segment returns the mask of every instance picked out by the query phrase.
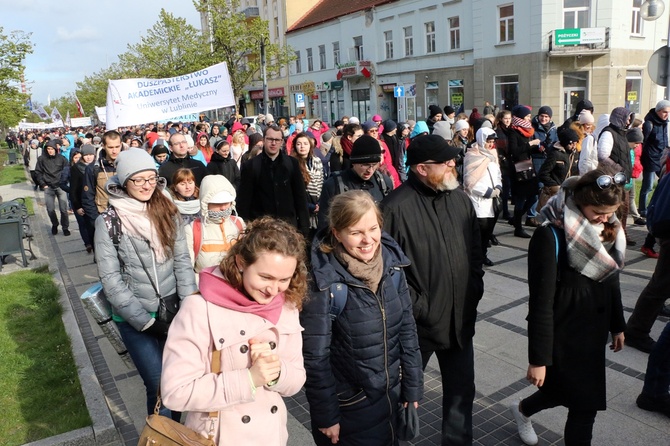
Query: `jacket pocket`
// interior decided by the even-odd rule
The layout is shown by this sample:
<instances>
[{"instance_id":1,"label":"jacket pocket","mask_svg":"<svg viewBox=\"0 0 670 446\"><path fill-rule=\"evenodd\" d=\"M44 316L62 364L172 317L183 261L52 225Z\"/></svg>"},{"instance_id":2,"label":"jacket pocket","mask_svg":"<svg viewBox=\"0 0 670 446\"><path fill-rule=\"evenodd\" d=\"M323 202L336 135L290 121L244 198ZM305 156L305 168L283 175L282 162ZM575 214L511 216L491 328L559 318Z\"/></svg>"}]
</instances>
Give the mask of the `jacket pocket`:
<instances>
[{"instance_id":1,"label":"jacket pocket","mask_svg":"<svg viewBox=\"0 0 670 446\"><path fill-rule=\"evenodd\" d=\"M358 388L356 389L351 389L338 393L338 400L340 407L344 407L351 406L360 402L366 399L367 397L362 389Z\"/></svg>"}]
</instances>

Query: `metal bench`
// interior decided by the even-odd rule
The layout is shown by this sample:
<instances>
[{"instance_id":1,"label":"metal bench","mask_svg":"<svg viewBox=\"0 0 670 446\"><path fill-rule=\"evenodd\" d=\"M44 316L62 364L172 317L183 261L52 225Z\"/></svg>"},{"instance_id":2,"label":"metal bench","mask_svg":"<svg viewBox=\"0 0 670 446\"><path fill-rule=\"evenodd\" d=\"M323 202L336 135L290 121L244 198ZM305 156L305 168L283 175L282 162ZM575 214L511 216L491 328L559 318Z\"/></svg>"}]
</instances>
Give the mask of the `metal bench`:
<instances>
[{"instance_id":1,"label":"metal bench","mask_svg":"<svg viewBox=\"0 0 670 446\"><path fill-rule=\"evenodd\" d=\"M33 235L27 208L25 204L25 199L19 198L8 202L0 204L0 257L3 261L0 264L0 269L6 256L20 251L24 267L28 265L28 261L26 257L26 251L31 252L30 260L36 259L31 246ZM28 240L28 249L24 247L24 239Z\"/></svg>"},{"instance_id":2,"label":"metal bench","mask_svg":"<svg viewBox=\"0 0 670 446\"><path fill-rule=\"evenodd\" d=\"M18 158L17 152L12 150L8 151L8 164L12 165L17 164Z\"/></svg>"}]
</instances>

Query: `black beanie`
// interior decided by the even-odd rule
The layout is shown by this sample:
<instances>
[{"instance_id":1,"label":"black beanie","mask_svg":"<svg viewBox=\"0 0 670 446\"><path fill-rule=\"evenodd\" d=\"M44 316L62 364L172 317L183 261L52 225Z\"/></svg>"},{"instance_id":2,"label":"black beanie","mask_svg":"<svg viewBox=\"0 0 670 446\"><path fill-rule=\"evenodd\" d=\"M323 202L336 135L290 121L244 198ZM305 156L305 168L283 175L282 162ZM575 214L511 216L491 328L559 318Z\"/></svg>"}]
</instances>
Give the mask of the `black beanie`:
<instances>
[{"instance_id":1,"label":"black beanie","mask_svg":"<svg viewBox=\"0 0 670 446\"><path fill-rule=\"evenodd\" d=\"M429 117L432 118L436 115L438 114L442 114L443 112L441 108L439 106L435 105L430 105L429 108Z\"/></svg>"},{"instance_id":2,"label":"black beanie","mask_svg":"<svg viewBox=\"0 0 670 446\"><path fill-rule=\"evenodd\" d=\"M452 107L448 105L444 107L444 114L447 116L453 113L455 113L455 109Z\"/></svg>"},{"instance_id":3,"label":"black beanie","mask_svg":"<svg viewBox=\"0 0 670 446\"><path fill-rule=\"evenodd\" d=\"M376 163L381 161L381 145L377 139L368 135L363 135L356 140L353 145L350 157L351 164L359 164Z\"/></svg>"},{"instance_id":4,"label":"black beanie","mask_svg":"<svg viewBox=\"0 0 670 446\"><path fill-rule=\"evenodd\" d=\"M396 122L390 119L385 121L382 124L384 131L384 133L387 133L392 131L397 128L397 126Z\"/></svg>"},{"instance_id":5,"label":"black beanie","mask_svg":"<svg viewBox=\"0 0 670 446\"><path fill-rule=\"evenodd\" d=\"M546 106L541 106L538 111L538 115L545 114L549 116L550 118L553 116L553 112L551 108L552 107Z\"/></svg>"},{"instance_id":6,"label":"black beanie","mask_svg":"<svg viewBox=\"0 0 670 446\"><path fill-rule=\"evenodd\" d=\"M579 137L577 133L572 129L568 128L563 130L558 133L558 138L560 143L563 148L567 148L568 145L572 142L576 143L579 142Z\"/></svg>"}]
</instances>

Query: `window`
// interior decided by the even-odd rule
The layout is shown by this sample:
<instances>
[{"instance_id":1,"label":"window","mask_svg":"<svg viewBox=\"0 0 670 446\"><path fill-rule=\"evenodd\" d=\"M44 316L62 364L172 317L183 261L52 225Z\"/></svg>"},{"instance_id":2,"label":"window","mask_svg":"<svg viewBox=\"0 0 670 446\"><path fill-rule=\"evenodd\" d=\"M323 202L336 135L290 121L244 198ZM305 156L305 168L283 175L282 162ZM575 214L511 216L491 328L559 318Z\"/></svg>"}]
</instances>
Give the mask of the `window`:
<instances>
[{"instance_id":1,"label":"window","mask_svg":"<svg viewBox=\"0 0 670 446\"><path fill-rule=\"evenodd\" d=\"M405 27L403 28L404 34L404 42L405 56L413 56L413 39L412 28L411 26L409 27Z\"/></svg>"},{"instance_id":2,"label":"window","mask_svg":"<svg viewBox=\"0 0 670 446\"><path fill-rule=\"evenodd\" d=\"M463 79L453 79L448 81L448 89L449 95L448 102L450 106L457 110L463 104L464 100L464 83Z\"/></svg>"},{"instance_id":3,"label":"window","mask_svg":"<svg viewBox=\"0 0 670 446\"><path fill-rule=\"evenodd\" d=\"M392 31L385 31L384 33L385 47L385 55L387 60L393 59L393 48Z\"/></svg>"},{"instance_id":4,"label":"window","mask_svg":"<svg viewBox=\"0 0 670 446\"><path fill-rule=\"evenodd\" d=\"M370 88L358 90L351 90L352 98L352 115L357 117L363 122L367 121L370 116Z\"/></svg>"},{"instance_id":5,"label":"window","mask_svg":"<svg viewBox=\"0 0 670 446\"><path fill-rule=\"evenodd\" d=\"M295 51L295 57L296 55L295 64L295 72L296 74L300 74L302 72L301 61L301 55L300 51Z\"/></svg>"},{"instance_id":6,"label":"window","mask_svg":"<svg viewBox=\"0 0 670 446\"><path fill-rule=\"evenodd\" d=\"M563 0L564 20L564 28L568 29L575 28L589 28L589 6L590 0Z\"/></svg>"},{"instance_id":7,"label":"window","mask_svg":"<svg viewBox=\"0 0 670 446\"><path fill-rule=\"evenodd\" d=\"M307 56L307 68L308 72L312 72L313 70L313 59L312 50L313 49L309 48L306 50Z\"/></svg>"},{"instance_id":8,"label":"window","mask_svg":"<svg viewBox=\"0 0 670 446\"><path fill-rule=\"evenodd\" d=\"M425 22L426 44L426 54L430 54L435 52L435 22Z\"/></svg>"},{"instance_id":9,"label":"window","mask_svg":"<svg viewBox=\"0 0 670 446\"><path fill-rule=\"evenodd\" d=\"M333 42L332 46L333 46L334 65L337 67L340 63L340 47L339 42Z\"/></svg>"},{"instance_id":10,"label":"window","mask_svg":"<svg viewBox=\"0 0 670 446\"><path fill-rule=\"evenodd\" d=\"M319 48L319 62L320 70L322 70L326 69L326 56L325 45L320 45Z\"/></svg>"},{"instance_id":11,"label":"window","mask_svg":"<svg viewBox=\"0 0 670 446\"><path fill-rule=\"evenodd\" d=\"M514 5L506 5L498 7L499 23L499 43L512 42L514 41Z\"/></svg>"},{"instance_id":12,"label":"window","mask_svg":"<svg viewBox=\"0 0 670 446\"><path fill-rule=\"evenodd\" d=\"M439 105L438 96L439 90L439 86L438 82L427 82L425 85L425 105L426 115L428 114L429 106L432 105Z\"/></svg>"},{"instance_id":13,"label":"window","mask_svg":"<svg viewBox=\"0 0 670 446\"><path fill-rule=\"evenodd\" d=\"M518 105L518 75L503 75L494 77L494 104L500 104L500 110L511 110L516 105Z\"/></svg>"},{"instance_id":14,"label":"window","mask_svg":"<svg viewBox=\"0 0 670 446\"><path fill-rule=\"evenodd\" d=\"M449 23L450 35L450 49L455 50L460 49L460 21L458 16L454 17L448 19Z\"/></svg>"},{"instance_id":15,"label":"window","mask_svg":"<svg viewBox=\"0 0 670 446\"><path fill-rule=\"evenodd\" d=\"M640 11L642 0L633 0L632 16L631 27L631 35L635 35L640 36L642 35L642 27L643 21L640 14Z\"/></svg>"},{"instance_id":16,"label":"window","mask_svg":"<svg viewBox=\"0 0 670 446\"><path fill-rule=\"evenodd\" d=\"M364 60L363 45L363 40L362 36L356 36L358 37L354 37L354 44L355 58L357 61Z\"/></svg>"},{"instance_id":17,"label":"window","mask_svg":"<svg viewBox=\"0 0 670 446\"><path fill-rule=\"evenodd\" d=\"M630 112L637 113L641 113L640 107L642 72L637 70L635 71L627 71L626 74L626 90L625 88L626 107Z\"/></svg>"}]
</instances>

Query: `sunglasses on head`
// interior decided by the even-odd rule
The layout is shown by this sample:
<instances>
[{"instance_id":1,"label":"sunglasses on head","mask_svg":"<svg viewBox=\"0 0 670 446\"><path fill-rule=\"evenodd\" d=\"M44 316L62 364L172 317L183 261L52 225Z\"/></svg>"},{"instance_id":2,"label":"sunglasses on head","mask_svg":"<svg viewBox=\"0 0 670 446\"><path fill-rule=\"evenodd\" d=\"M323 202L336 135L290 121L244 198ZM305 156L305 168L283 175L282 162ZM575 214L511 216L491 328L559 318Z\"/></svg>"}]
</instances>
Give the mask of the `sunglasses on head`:
<instances>
[{"instance_id":1,"label":"sunglasses on head","mask_svg":"<svg viewBox=\"0 0 670 446\"><path fill-rule=\"evenodd\" d=\"M627 181L625 174L621 172L617 172L614 176L604 175L597 177L596 183L600 189L605 189L611 187L613 183L617 185L624 185Z\"/></svg>"}]
</instances>

